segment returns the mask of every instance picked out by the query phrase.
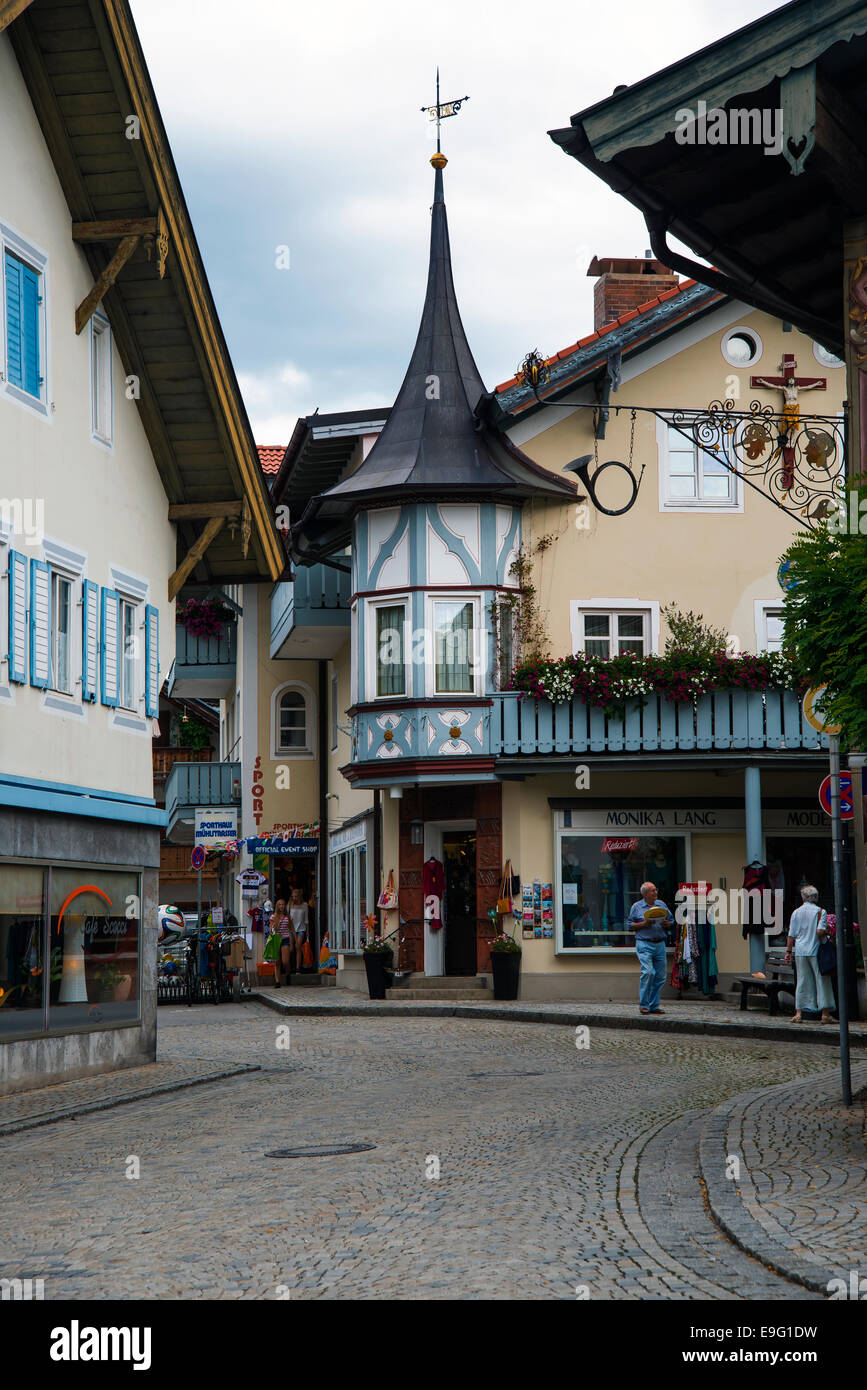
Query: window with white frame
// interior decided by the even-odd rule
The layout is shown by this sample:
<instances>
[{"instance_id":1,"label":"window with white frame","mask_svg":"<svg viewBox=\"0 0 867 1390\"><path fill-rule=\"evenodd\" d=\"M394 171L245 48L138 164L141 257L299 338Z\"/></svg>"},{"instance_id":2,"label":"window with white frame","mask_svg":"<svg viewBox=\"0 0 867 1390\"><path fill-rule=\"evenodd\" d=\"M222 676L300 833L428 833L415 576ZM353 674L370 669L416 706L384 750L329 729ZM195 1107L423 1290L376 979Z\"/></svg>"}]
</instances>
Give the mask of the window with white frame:
<instances>
[{"instance_id":1,"label":"window with white frame","mask_svg":"<svg viewBox=\"0 0 867 1390\"><path fill-rule=\"evenodd\" d=\"M609 658L629 654L643 656L651 653L650 614L648 610L621 611L596 609L583 609L578 612L578 643L577 650L582 651L589 657Z\"/></svg>"},{"instance_id":2,"label":"window with white frame","mask_svg":"<svg viewBox=\"0 0 867 1390\"><path fill-rule=\"evenodd\" d=\"M520 658L516 639L514 606L506 600L495 598L492 602L492 624L494 640L493 663L493 674L496 686L500 690L507 689L514 668Z\"/></svg>"},{"instance_id":3,"label":"window with white frame","mask_svg":"<svg viewBox=\"0 0 867 1390\"><path fill-rule=\"evenodd\" d=\"M0 250L2 257L3 321L5 327L2 360L7 395L47 416L46 362L47 356L46 278L47 256L26 242L10 228L0 222Z\"/></svg>"},{"instance_id":4,"label":"window with white frame","mask_svg":"<svg viewBox=\"0 0 867 1390\"><path fill-rule=\"evenodd\" d=\"M109 447L113 441L113 424L111 332L107 319L100 315L94 315L91 321L91 384L92 434L95 440Z\"/></svg>"},{"instance_id":5,"label":"window with white frame","mask_svg":"<svg viewBox=\"0 0 867 1390\"><path fill-rule=\"evenodd\" d=\"M51 625L51 650L50 657L51 687L56 693L72 694L72 632L73 580L53 569L51 575L50 621Z\"/></svg>"},{"instance_id":6,"label":"window with white frame","mask_svg":"<svg viewBox=\"0 0 867 1390\"><path fill-rule=\"evenodd\" d=\"M373 675L371 683L374 699L407 695L407 659L406 642L407 602L398 600L389 600L368 605L371 615L369 634L371 648Z\"/></svg>"},{"instance_id":7,"label":"window with white frame","mask_svg":"<svg viewBox=\"0 0 867 1390\"><path fill-rule=\"evenodd\" d=\"M727 466L723 452L703 449L672 425L661 421L662 437L660 441L661 487L663 505L672 509L709 508L737 508L739 504L737 477Z\"/></svg>"},{"instance_id":8,"label":"window with white frame","mask_svg":"<svg viewBox=\"0 0 867 1390\"><path fill-rule=\"evenodd\" d=\"M758 652L781 652L783 644L783 606L778 602L767 602L757 601L755 606L756 618L756 644Z\"/></svg>"},{"instance_id":9,"label":"window with white frame","mask_svg":"<svg viewBox=\"0 0 867 1390\"><path fill-rule=\"evenodd\" d=\"M305 683L295 681L287 683L277 688L272 694L272 754L273 758L294 757L308 758L314 755L316 737L313 692Z\"/></svg>"},{"instance_id":10,"label":"window with white frame","mask_svg":"<svg viewBox=\"0 0 867 1390\"><path fill-rule=\"evenodd\" d=\"M470 695L476 693L478 665L478 598L438 597L429 600L429 607L433 640L433 694L438 695Z\"/></svg>"},{"instance_id":11,"label":"window with white frame","mask_svg":"<svg viewBox=\"0 0 867 1390\"><path fill-rule=\"evenodd\" d=\"M137 712L139 695L139 676L138 672L139 642L137 628L137 603L121 595L118 609L121 659L120 664L119 703L121 707L129 711Z\"/></svg>"}]
</instances>

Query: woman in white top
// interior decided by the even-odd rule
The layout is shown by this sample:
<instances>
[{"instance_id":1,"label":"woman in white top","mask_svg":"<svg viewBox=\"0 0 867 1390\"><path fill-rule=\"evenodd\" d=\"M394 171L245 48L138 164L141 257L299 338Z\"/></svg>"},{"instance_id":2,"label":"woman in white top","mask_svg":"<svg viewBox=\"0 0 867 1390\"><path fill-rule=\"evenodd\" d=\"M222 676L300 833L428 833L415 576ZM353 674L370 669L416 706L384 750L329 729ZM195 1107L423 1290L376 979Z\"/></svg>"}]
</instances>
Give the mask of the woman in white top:
<instances>
[{"instance_id":1,"label":"woman in white top","mask_svg":"<svg viewBox=\"0 0 867 1390\"><path fill-rule=\"evenodd\" d=\"M815 887L806 884L801 890L803 905L792 913L786 947L786 964L791 963L794 951L797 976L794 1023L801 1023L803 1007L813 1011L821 1009L821 1023L832 1023L833 992L829 978L818 971L817 955L819 944L827 937L827 915L818 904L819 893Z\"/></svg>"},{"instance_id":2,"label":"woman in white top","mask_svg":"<svg viewBox=\"0 0 867 1390\"><path fill-rule=\"evenodd\" d=\"M291 890L289 909L289 914L295 939L296 970L300 972L303 962L303 949L308 933L309 911L307 903L303 900L303 893L301 887L296 887Z\"/></svg>"}]
</instances>

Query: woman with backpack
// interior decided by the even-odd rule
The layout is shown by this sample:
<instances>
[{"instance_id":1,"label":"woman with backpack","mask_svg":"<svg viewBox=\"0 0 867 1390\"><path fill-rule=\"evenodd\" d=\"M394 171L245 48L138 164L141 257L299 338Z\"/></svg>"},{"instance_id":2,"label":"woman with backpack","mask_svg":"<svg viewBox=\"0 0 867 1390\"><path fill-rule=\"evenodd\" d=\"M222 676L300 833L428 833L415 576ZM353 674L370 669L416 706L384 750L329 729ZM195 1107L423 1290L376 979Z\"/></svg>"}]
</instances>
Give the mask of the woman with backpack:
<instances>
[{"instance_id":1,"label":"woman with backpack","mask_svg":"<svg viewBox=\"0 0 867 1390\"><path fill-rule=\"evenodd\" d=\"M826 1024L832 1023L833 991L828 977L820 972L818 964L819 945L827 939L828 924L826 912L818 905L819 891L812 884L801 887L802 906L794 911L791 918L786 946L786 963L791 964L793 953L796 959L797 983L793 1023L801 1023L803 1008L813 1011L821 1008L821 1023Z\"/></svg>"}]
</instances>

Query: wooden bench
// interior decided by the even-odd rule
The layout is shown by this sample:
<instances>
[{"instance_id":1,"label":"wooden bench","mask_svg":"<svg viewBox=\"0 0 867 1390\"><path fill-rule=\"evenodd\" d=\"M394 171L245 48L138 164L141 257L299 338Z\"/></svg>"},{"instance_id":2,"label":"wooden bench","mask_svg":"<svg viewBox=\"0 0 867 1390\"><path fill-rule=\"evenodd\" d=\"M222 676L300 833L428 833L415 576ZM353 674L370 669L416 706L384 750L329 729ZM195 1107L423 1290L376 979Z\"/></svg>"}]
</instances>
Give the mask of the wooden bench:
<instances>
[{"instance_id":1,"label":"wooden bench","mask_svg":"<svg viewBox=\"0 0 867 1390\"><path fill-rule=\"evenodd\" d=\"M767 978L759 979L752 975L737 977L737 983L740 987L740 1011L747 1011L747 993L751 990L764 994L768 999L770 1015L775 1016L779 1011L779 996L782 991L794 995L796 987L796 971L793 964L787 964L784 958L786 953L779 951L769 951L766 961Z\"/></svg>"}]
</instances>

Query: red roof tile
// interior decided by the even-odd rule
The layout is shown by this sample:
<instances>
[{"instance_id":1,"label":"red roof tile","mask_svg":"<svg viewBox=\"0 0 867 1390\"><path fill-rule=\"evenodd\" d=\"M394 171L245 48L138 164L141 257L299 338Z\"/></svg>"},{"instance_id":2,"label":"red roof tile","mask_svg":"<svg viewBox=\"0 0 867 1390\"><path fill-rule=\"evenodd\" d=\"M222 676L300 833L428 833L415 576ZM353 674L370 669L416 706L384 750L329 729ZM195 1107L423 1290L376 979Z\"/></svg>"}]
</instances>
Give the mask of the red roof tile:
<instances>
[{"instance_id":1,"label":"red roof tile","mask_svg":"<svg viewBox=\"0 0 867 1390\"><path fill-rule=\"evenodd\" d=\"M286 445L274 446L264 446L258 445L257 450L262 470L265 475L276 475L286 451Z\"/></svg>"},{"instance_id":2,"label":"red roof tile","mask_svg":"<svg viewBox=\"0 0 867 1390\"><path fill-rule=\"evenodd\" d=\"M656 308L660 304L691 288L697 283L693 277L679 281L678 285L643 303L636 308L627 311L603 326L601 330L595 331L579 340L574 344L556 353L546 360L546 365L552 365L558 360L562 360L574 352L580 350L594 341L599 340L617 327L624 325L643 313ZM518 384L518 378L514 377L494 387L497 393L505 392Z\"/></svg>"}]
</instances>

